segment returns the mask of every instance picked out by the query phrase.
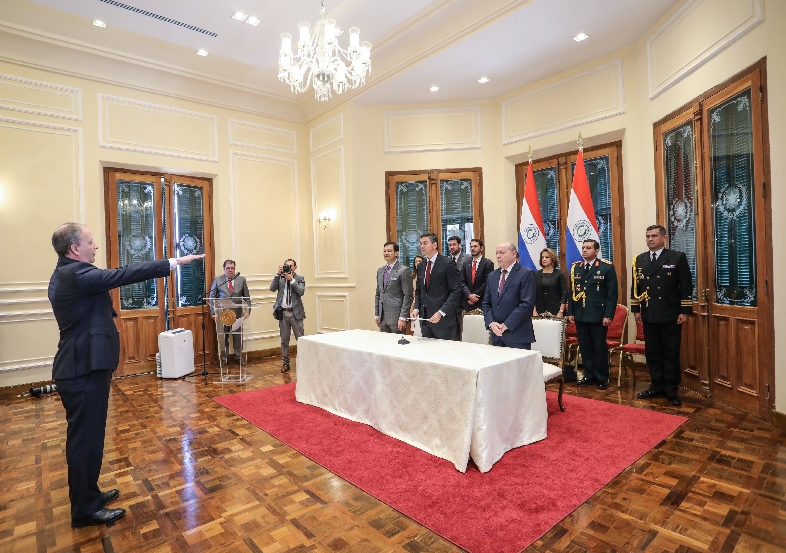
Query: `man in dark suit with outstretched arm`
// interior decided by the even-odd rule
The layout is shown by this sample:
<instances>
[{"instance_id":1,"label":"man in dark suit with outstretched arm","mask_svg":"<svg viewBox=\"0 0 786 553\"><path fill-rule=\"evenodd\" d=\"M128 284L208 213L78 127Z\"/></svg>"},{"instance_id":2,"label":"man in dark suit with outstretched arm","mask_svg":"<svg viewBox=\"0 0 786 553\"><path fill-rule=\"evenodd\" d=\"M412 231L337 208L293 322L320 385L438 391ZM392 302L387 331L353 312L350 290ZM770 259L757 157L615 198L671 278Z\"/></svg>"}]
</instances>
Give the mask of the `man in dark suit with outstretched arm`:
<instances>
[{"instance_id":1,"label":"man in dark suit with outstretched arm","mask_svg":"<svg viewBox=\"0 0 786 553\"><path fill-rule=\"evenodd\" d=\"M460 307L461 293L461 279L456 263L450 262L449 258L439 254L436 234L428 232L421 235L420 240L421 251L425 259L418 267L418 275L415 293L415 301L411 316L415 318L419 317L426 320L422 321L421 329L423 337L427 337L460 341L456 313Z\"/></svg>"},{"instance_id":2,"label":"man in dark suit with outstretched arm","mask_svg":"<svg viewBox=\"0 0 786 553\"><path fill-rule=\"evenodd\" d=\"M191 255L180 258L139 263L112 270L102 270L93 265L98 247L94 242L92 234L86 226L75 223L64 223L52 234L52 245L60 258L49 282L48 295L60 332L60 340L53 364L53 378L66 412L67 426L66 454L72 526L76 528L110 523L123 517L125 509L107 509L105 505L119 496L119 490L99 491L98 480L102 462L111 377L119 362L120 347L119 334L113 320L118 315L113 308L109 290L125 285L165 276L179 264L186 264L205 255Z\"/></svg>"}]
</instances>

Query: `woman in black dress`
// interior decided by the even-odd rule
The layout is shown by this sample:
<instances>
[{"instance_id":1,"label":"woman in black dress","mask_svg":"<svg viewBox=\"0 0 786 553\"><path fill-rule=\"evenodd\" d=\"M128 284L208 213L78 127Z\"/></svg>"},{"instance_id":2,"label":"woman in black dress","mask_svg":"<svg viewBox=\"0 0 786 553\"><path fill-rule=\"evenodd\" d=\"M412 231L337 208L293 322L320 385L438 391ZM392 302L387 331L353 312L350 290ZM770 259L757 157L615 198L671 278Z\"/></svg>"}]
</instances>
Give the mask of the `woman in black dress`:
<instances>
[{"instance_id":1,"label":"woman in black dress","mask_svg":"<svg viewBox=\"0 0 786 553\"><path fill-rule=\"evenodd\" d=\"M533 316L543 315L547 313L562 318L566 309L567 297L567 280L565 274L558 269L559 261L556 253L553 249L547 248L540 253L540 264L542 268L536 272L536 303Z\"/></svg>"}]
</instances>

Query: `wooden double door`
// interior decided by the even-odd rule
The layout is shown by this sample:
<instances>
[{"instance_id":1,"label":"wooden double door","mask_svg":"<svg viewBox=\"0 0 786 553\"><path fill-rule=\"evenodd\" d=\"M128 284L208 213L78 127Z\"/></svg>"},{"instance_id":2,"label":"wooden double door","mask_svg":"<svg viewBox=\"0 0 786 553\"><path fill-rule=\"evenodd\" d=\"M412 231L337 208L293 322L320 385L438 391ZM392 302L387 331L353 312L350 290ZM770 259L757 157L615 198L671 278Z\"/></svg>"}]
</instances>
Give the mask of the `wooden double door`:
<instances>
[{"instance_id":1,"label":"wooden double door","mask_svg":"<svg viewBox=\"0 0 786 553\"><path fill-rule=\"evenodd\" d=\"M214 255L211 204L212 184L210 180L161 173L137 172L119 169L105 169L105 206L108 268L117 268L132 263L205 253L205 258L177 268L167 277L124 286L112 291L113 304L119 316L116 320L121 340L121 355L117 375L154 371L159 332L174 328L184 328L192 330L196 360L201 362L203 351L203 315L205 332L204 340L208 363L215 360L215 328L203 300L213 279Z\"/></svg>"},{"instance_id":2,"label":"wooden double door","mask_svg":"<svg viewBox=\"0 0 786 553\"><path fill-rule=\"evenodd\" d=\"M766 105L765 65L761 62L733 79L708 92L676 115L656 124L654 129L658 222L668 229L669 247L686 252L693 275L693 314L683 328L681 355L684 386L767 420L774 405L774 330L771 228L771 209L768 191L769 175Z\"/></svg>"}]
</instances>

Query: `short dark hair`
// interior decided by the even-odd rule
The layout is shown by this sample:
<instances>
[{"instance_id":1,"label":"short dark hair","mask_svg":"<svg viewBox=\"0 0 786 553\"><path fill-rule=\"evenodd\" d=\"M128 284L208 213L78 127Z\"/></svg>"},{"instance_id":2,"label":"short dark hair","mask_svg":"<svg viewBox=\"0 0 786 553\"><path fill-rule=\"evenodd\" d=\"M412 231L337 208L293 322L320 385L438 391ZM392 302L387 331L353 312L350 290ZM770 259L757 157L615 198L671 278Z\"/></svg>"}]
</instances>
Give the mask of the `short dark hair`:
<instances>
[{"instance_id":1,"label":"short dark hair","mask_svg":"<svg viewBox=\"0 0 786 553\"><path fill-rule=\"evenodd\" d=\"M226 268L228 264L232 264L232 265L236 266L236 262L234 260L228 259L224 261L223 266L224 270Z\"/></svg>"},{"instance_id":2,"label":"short dark hair","mask_svg":"<svg viewBox=\"0 0 786 553\"><path fill-rule=\"evenodd\" d=\"M391 241L387 241L383 246L383 248L391 245L393 246L394 252L399 252L399 245L397 242Z\"/></svg>"},{"instance_id":3,"label":"short dark hair","mask_svg":"<svg viewBox=\"0 0 786 553\"><path fill-rule=\"evenodd\" d=\"M473 238L470 242L476 242L482 249L484 246L484 244L482 240L477 238Z\"/></svg>"},{"instance_id":4,"label":"short dark hair","mask_svg":"<svg viewBox=\"0 0 786 553\"><path fill-rule=\"evenodd\" d=\"M432 243L438 243L438 239L437 235L433 232L425 232L420 235L420 239L425 238L429 238Z\"/></svg>"},{"instance_id":5,"label":"short dark hair","mask_svg":"<svg viewBox=\"0 0 786 553\"><path fill-rule=\"evenodd\" d=\"M284 263L285 265L288 261L292 261L294 267L297 267L297 264L295 260L290 258L288 259L286 259Z\"/></svg>"},{"instance_id":6,"label":"short dark hair","mask_svg":"<svg viewBox=\"0 0 786 553\"><path fill-rule=\"evenodd\" d=\"M71 245L80 245L81 241L82 230L85 226L78 223L68 222L58 227L53 234L51 239L53 247L59 257L64 257L69 253Z\"/></svg>"},{"instance_id":7,"label":"short dark hair","mask_svg":"<svg viewBox=\"0 0 786 553\"><path fill-rule=\"evenodd\" d=\"M655 225L651 225L647 227L647 231L655 230L657 229L661 235L665 236L667 233L666 229L662 225L656 224Z\"/></svg>"},{"instance_id":8,"label":"short dark hair","mask_svg":"<svg viewBox=\"0 0 786 553\"><path fill-rule=\"evenodd\" d=\"M448 242L452 241L456 241L459 245L462 243L462 240L459 236L455 235L448 238Z\"/></svg>"},{"instance_id":9,"label":"short dark hair","mask_svg":"<svg viewBox=\"0 0 786 553\"><path fill-rule=\"evenodd\" d=\"M600 249L600 245L598 241L593 239L586 239L588 240L584 240L583 243L591 242L592 243L595 250L599 250Z\"/></svg>"},{"instance_id":10,"label":"short dark hair","mask_svg":"<svg viewBox=\"0 0 786 553\"><path fill-rule=\"evenodd\" d=\"M422 255L417 254L419 255L415 255L413 259L412 266L413 270L415 270L415 265L417 260L420 259L422 263L425 259Z\"/></svg>"}]
</instances>

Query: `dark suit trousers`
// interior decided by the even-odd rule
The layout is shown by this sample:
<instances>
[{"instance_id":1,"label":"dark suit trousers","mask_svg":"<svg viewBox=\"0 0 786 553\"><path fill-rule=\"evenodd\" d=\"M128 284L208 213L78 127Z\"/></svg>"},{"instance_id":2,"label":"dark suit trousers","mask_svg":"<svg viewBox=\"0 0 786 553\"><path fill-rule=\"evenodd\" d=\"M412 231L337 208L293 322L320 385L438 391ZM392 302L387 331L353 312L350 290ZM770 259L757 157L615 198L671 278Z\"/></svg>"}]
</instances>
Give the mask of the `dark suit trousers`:
<instances>
[{"instance_id":1,"label":"dark suit trousers","mask_svg":"<svg viewBox=\"0 0 786 553\"><path fill-rule=\"evenodd\" d=\"M492 338L492 345L496 346L513 348L520 349L531 350L531 343L519 343L515 342L511 343L506 343L506 337L504 332L502 337L498 336L492 332L491 334ZM508 342L512 341L509 338L507 341ZM508 330L508 335L510 332Z\"/></svg>"},{"instance_id":2,"label":"dark suit trousers","mask_svg":"<svg viewBox=\"0 0 786 553\"><path fill-rule=\"evenodd\" d=\"M447 340L460 341L457 324L447 326L444 317L439 323L435 324L424 321L421 321L421 332L423 337L431 338L435 338ZM454 315L447 315L447 317L456 316Z\"/></svg>"},{"instance_id":3,"label":"dark suit trousers","mask_svg":"<svg viewBox=\"0 0 786 553\"><path fill-rule=\"evenodd\" d=\"M577 336L581 353L585 379L601 382L605 382L609 377L608 351L606 340L608 328L601 323L589 323L576 321Z\"/></svg>"},{"instance_id":4,"label":"dark suit trousers","mask_svg":"<svg viewBox=\"0 0 786 553\"><path fill-rule=\"evenodd\" d=\"M88 374L55 381L62 403L66 410L67 428L66 455L72 518L86 517L104 508L98 484L98 480L103 458L105 432L112 370L96 370Z\"/></svg>"},{"instance_id":5,"label":"dark suit trousers","mask_svg":"<svg viewBox=\"0 0 786 553\"><path fill-rule=\"evenodd\" d=\"M650 323L644 322L645 350L646 361L651 377L651 390L666 392L669 395L676 395L681 379L680 362L681 326L675 322L671 323Z\"/></svg>"}]
</instances>

